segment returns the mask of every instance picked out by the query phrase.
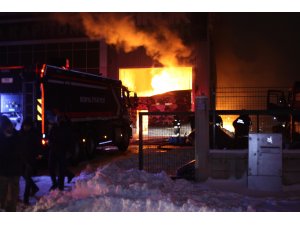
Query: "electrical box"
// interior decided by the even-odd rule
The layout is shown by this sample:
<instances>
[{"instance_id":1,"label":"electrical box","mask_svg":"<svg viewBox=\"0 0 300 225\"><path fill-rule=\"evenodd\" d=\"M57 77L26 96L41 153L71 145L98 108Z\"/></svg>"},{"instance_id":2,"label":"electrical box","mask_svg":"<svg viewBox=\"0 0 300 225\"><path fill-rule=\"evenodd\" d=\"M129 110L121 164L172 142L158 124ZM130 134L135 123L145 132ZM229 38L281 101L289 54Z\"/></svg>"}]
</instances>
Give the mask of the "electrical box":
<instances>
[{"instance_id":1,"label":"electrical box","mask_svg":"<svg viewBox=\"0 0 300 225\"><path fill-rule=\"evenodd\" d=\"M253 190L272 191L282 191L282 134L272 133L260 133L258 134L249 134L249 142L248 165L248 188Z\"/></svg>"},{"instance_id":2,"label":"electrical box","mask_svg":"<svg viewBox=\"0 0 300 225\"><path fill-rule=\"evenodd\" d=\"M21 94L10 93L8 94L0 94L0 114L7 116L10 119L14 126L16 130L20 130L23 117L22 115L23 111L22 102L23 100Z\"/></svg>"}]
</instances>

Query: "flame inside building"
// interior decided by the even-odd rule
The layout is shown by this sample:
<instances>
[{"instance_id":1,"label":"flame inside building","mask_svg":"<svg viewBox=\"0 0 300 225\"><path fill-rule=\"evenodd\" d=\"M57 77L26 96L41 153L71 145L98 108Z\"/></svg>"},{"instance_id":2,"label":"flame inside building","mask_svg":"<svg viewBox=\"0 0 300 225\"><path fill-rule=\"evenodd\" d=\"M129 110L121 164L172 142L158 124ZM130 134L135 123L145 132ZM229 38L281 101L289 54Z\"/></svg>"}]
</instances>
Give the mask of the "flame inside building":
<instances>
[{"instance_id":1,"label":"flame inside building","mask_svg":"<svg viewBox=\"0 0 300 225\"><path fill-rule=\"evenodd\" d=\"M122 81L123 85L127 86L130 90L136 92L139 97L145 98L149 97L156 96L153 100L159 98L163 103L164 99L164 93L175 91L192 90L193 71L192 67L162 67L158 68L128 68L119 70L119 79ZM170 106L171 102L164 102L162 105L161 102L156 102L156 110L158 109L162 111L166 110L167 112L165 105ZM147 122L143 123L143 132L146 133L148 132L148 119L146 115L145 119ZM152 109L145 109L141 108L137 110L136 120L136 124L138 124L138 113L143 111L144 112ZM181 102L183 100L174 98L176 102ZM191 97L189 100L191 104ZM137 131L138 134L138 128Z\"/></svg>"},{"instance_id":2,"label":"flame inside building","mask_svg":"<svg viewBox=\"0 0 300 225\"><path fill-rule=\"evenodd\" d=\"M119 69L119 77L123 84L133 91L136 92L139 97L149 97L155 95L177 90L192 90L192 67L169 67L167 68L139 68Z\"/></svg>"}]
</instances>

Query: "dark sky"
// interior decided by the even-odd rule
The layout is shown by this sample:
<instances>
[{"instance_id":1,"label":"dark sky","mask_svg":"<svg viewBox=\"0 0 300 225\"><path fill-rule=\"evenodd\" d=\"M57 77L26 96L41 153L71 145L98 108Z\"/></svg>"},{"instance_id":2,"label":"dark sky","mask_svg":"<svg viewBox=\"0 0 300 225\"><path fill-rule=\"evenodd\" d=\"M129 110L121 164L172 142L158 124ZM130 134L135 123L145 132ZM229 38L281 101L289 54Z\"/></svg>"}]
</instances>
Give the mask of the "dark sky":
<instances>
[{"instance_id":1,"label":"dark sky","mask_svg":"<svg viewBox=\"0 0 300 225\"><path fill-rule=\"evenodd\" d=\"M216 13L215 19L214 34L217 64L218 82L219 86L233 86L233 81L237 81L234 86L291 86L296 79L300 80L300 13Z\"/></svg>"}]
</instances>

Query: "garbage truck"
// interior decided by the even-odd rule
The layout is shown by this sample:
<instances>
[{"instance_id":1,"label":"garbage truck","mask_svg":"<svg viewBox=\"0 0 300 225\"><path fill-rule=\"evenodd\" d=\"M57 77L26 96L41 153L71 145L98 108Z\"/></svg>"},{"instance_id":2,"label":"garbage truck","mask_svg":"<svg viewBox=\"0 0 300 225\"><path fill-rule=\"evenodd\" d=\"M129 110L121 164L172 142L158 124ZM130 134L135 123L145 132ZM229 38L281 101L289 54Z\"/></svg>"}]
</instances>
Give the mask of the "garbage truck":
<instances>
[{"instance_id":1,"label":"garbage truck","mask_svg":"<svg viewBox=\"0 0 300 225\"><path fill-rule=\"evenodd\" d=\"M70 119L75 138L75 146L72 155L73 161L78 161L84 155L89 157L93 155L96 148L100 147L106 144L117 146L121 151L125 151L128 147L132 133L130 115L130 108L134 107L133 100L130 96L130 91L124 86L120 80L112 79L96 74L92 74L51 65L45 64L40 65L0 67L0 96L1 114L8 116L14 124L16 129L19 130L24 119L29 117L34 121L41 136L41 142L46 149L49 131L48 126L51 120L59 115L63 115Z\"/></svg>"}]
</instances>

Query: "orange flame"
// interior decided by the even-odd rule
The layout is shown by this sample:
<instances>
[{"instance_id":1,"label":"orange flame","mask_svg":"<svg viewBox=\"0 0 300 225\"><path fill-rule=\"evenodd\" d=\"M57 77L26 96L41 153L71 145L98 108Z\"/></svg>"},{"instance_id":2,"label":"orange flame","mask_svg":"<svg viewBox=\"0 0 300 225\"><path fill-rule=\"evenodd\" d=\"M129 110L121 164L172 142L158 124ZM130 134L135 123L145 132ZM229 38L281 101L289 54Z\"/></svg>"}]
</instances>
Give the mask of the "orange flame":
<instances>
[{"instance_id":1,"label":"orange flame","mask_svg":"<svg viewBox=\"0 0 300 225\"><path fill-rule=\"evenodd\" d=\"M154 95L164 93L169 91L178 90L187 90L192 89L192 68L190 67L174 67L170 68L164 68L160 71L155 71L157 70L153 69L154 74L151 83L153 89L153 93Z\"/></svg>"},{"instance_id":2,"label":"orange flame","mask_svg":"<svg viewBox=\"0 0 300 225\"><path fill-rule=\"evenodd\" d=\"M192 67L168 67L166 68L141 68L119 69L119 77L123 84L133 91L137 92L137 96L143 97L150 96L176 90L192 90Z\"/></svg>"}]
</instances>

